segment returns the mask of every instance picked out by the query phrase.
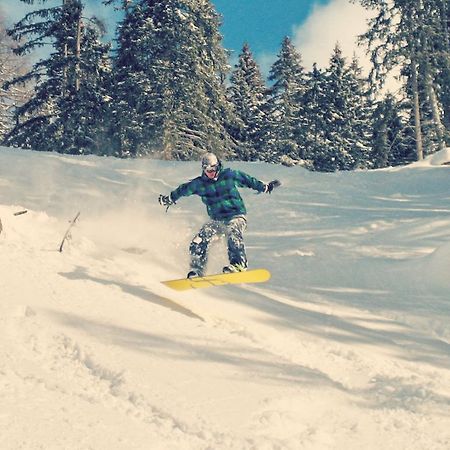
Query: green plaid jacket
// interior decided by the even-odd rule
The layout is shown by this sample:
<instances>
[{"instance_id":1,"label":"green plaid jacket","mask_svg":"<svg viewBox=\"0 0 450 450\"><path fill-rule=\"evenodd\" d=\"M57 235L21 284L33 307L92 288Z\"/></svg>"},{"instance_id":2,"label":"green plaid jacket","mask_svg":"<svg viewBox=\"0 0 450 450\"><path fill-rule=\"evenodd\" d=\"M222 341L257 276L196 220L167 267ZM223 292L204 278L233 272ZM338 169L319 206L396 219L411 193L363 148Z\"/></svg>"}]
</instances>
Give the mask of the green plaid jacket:
<instances>
[{"instance_id":1,"label":"green plaid jacket","mask_svg":"<svg viewBox=\"0 0 450 450\"><path fill-rule=\"evenodd\" d=\"M260 192L265 191L265 184L253 177L243 172L227 168L220 171L217 180L210 180L204 175L198 177L186 183L182 184L172 191L170 195L173 202L176 202L180 197L193 195L195 194L200 196L202 201L206 206L208 214L213 220L229 220L234 216L246 214L246 208L237 187L248 187Z\"/></svg>"}]
</instances>

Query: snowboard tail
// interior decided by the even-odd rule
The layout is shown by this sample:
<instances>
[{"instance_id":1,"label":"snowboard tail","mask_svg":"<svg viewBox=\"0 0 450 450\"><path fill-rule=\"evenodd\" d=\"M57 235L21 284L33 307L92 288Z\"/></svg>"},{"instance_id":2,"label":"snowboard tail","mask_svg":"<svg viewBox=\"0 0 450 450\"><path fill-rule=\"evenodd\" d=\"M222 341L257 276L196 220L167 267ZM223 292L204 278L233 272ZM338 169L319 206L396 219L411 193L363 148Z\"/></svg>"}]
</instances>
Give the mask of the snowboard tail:
<instances>
[{"instance_id":1,"label":"snowboard tail","mask_svg":"<svg viewBox=\"0 0 450 450\"><path fill-rule=\"evenodd\" d=\"M216 274L200 277L186 278L174 280L162 281L163 284L175 290L180 291L226 285L230 284L253 283L265 282L270 279L271 275L269 271L265 269L254 269L243 272L227 273Z\"/></svg>"}]
</instances>

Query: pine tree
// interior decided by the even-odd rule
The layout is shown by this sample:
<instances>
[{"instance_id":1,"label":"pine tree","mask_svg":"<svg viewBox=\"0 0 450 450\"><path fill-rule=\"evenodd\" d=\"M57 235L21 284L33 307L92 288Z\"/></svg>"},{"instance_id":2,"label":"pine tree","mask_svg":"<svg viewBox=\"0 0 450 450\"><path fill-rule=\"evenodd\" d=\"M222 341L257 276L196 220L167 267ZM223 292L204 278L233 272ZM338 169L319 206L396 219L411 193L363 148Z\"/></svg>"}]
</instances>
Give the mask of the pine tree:
<instances>
[{"instance_id":1,"label":"pine tree","mask_svg":"<svg viewBox=\"0 0 450 450\"><path fill-rule=\"evenodd\" d=\"M371 168L370 153L370 148L372 137L373 124L372 119L373 109L371 95L368 81L362 74L362 69L356 56L355 55L349 68L348 78L349 86L349 125L352 132L351 152L355 168Z\"/></svg>"},{"instance_id":2,"label":"pine tree","mask_svg":"<svg viewBox=\"0 0 450 450\"><path fill-rule=\"evenodd\" d=\"M99 110L106 99L102 91L103 87L108 47L99 43L96 32L88 21L83 22L82 15L83 6L80 0L63 0L62 6L42 9L30 13L17 23L9 33L16 40L27 37L27 41L16 48L15 53L23 55L45 44L50 40L54 51L45 59L39 60L27 74L17 77L7 84L9 88L32 79L36 80L35 95L16 111L16 125L6 138L6 144L41 150L78 154L98 151L98 140L101 135L99 128ZM33 4L35 0L21 0Z\"/></svg>"},{"instance_id":3,"label":"pine tree","mask_svg":"<svg viewBox=\"0 0 450 450\"><path fill-rule=\"evenodd\" d=\"M8 89L34 79L36 83L35 94L31 99L15 111L15 118L16 124L13 130L7 135L5 140L7 145L12 145L39 150L51 150L53 145L53 137L47 134L47 129L51 127L55 119L54 113L56 100L62 93L62 70L57 62L59 57L60 61L64 56L63 47L60 42L55 48L55 53L51 54L48 59L38 61L29 72L12 80L4 85ZM54 39L58 31L56 25L59 21L61 8L48 8L29 13L8 32L15 40L19 41L23 38L28 39L14 50L16 54L22 56L34 50L45 45L45 39ZM52 75L47 78L47 74Z\"/></svg>"},{"instance_id":4,"label":"pine tree","mask_svg":"<svg viewBox=\"0 0 450 450\"><path fill-rule=\"evenodd\" d=\"M371 52L371 59L374 64L374 79L383 82L387 74L396 66L400 66L402 72L408 79L408 94L411 98L412 114L415 132L415 139L417 159L422 159L424 154L423 139L423 132L427 134L426 139L430 142L436 135L439 147L443 148L445 131L442 119L443 115L448 67L448 26L445 22L448 0L393 0L389 2L385 0L359 0L362 5L375 10L377 13L370 23L370 28L362 37ZM426 127L423 131L422 115L431 113L433 127ZM425 152L434 151L426 147Z\"/></svg>"},{"instance_id":5,"label":"pine tree","mask_svg":"<svg viewBox=\"0 0 450 450\"><path fill-rule=\"evenodd\" d=\"M229 152L231 147L225 124L230 119L224 81L228 70L226 53L221 45L222 38L219 32L219 17L209 0L158 0L150 1L138 0L127 6L126 18L120 26L117 55L114 65L114 88L116 107L114 112L120 152L125 155L136 155L153 153L167 159L193 159L206 150L215 151L220 154Z\"/></svg>"},{"instance_id":6,"label":"pine tree","mask_svg":"<svg viewBox=\"0 0 450 450\"><path fill-rule=\"evenodd\" d=\"M273 84L270 90L269 107L270 135L268 144L272 151L272 160L280 160L283 156L297 161L305 159L306 151L304 144L306 132L306 117L303 107L303 97L306 91L306 76L299 52L295 48L287 36L283 41L278 58L273 65L270 72L269 79Z\"/></svg>"},{"instance_id":7,"label":"pine tree","mask_svg":"<svg viewBox=\"0 0 450 450\"><path fill-rule=\"evenodd\" d=\"M450 147L450 6L447 0L435 0L435 5L433 17L433 22L435 31L432 35L432 46L435 50L429 54L432 66L435 67L434 74L434 82L431 86L435 85L435 94L437 98L437 107L441 108L442 120L442 124L437 124L442 127L442 131L444 134L443 139Z\"/></svg>"},{"instance_id":8,"label":"pine tree","mask_svg":"<svg viewBox=\"0 0 450 450\"><path fill-rule=\"evenodd\" d=\"M327 145L325 133L325 120L324 113L326 109L326 85L325 74L318 68L316 63L314 63L312 71L307 74L307 86L304 98L305 136L303 144L305 148L305 166L312 170L316 169L314 161L316 156L320 154Z\"/></svg>"},{"instance_id":9,"label":"pine tree","mask_svg":"<svg viewBox=\"0 0 450 450\"><path fill-rule=\"evenodd\" d=\"M440 4L442 0L420 0L417 3L419 17L422 23L419 36L421 43L421 51L419 54L419 88L423 88L423 92L420 97L422 99L421 110L423 113L428 115L426 124L424 122L424 134L428 142L425 153L432 153L435 151L445 149L445 129L443 121L442 106L438 97L439 87L439 78L438 74L442 72L445 67L445 58L441 57L444 49L445 39L443 40ZM447 59L450 58L450 53L447 52Z\"/></svg>"},{"instance_id":10,"label":"pine tree","mask_svg":"<svg viewBox=\"0 0 450 450\"><path fill-rule=\"evenodd\" d=\"M26 72L29 69L27 61L14 54L13 50L16 46L13 40L7 34L5 25L0 15L0 140L10 132L14 124L13 117L15 108L21 105L30 98L33 87L33 83L23 86L17 86L13 89L7 90L4 88L4 84L15 77Z\"/></svg>"},{"instance_id":11,"label":"pine tree","mask_svg":"<svg viewBox=\"0 0 450 450\"><path fill-rule=\"evenodd\" d=\"M153 22L146 8L140 4L136 5L132 8L130 4L125 4L125 17L118 30L118 43L117 54L113 61L112 88L112 126L111 130L114 141L113 150L115 154L122 156L137 156L151 153L154 149L154 140L158 130L158 125L154 114L155 105L159 100L152 91L151 77L152 75L150 65L152 61L148 48L153 37Z\"/></svg>"},{"instance_id":12,"label":"pine tree","mask_svg":"<svg viewBox=\"0 0 450 450\"><path fill-rule=\"evenodd\" d=\"M248 44L244 44L241 54L230 79L231 85L228 91L230 100L234 107L235 112L238 118L237 125L233 131L232 137L238 142L238 148L236 157L241 160L251 161L264 159L264 140L266 120L266 88L259 67L255 61Z\"/></svg>"},{"instance_id":13,"label":"pine tree","mask_svg":"<svg viewBox=\"0 0 450 450\"><path fill-rule=\"evenodd\" d=\"M77 73L73 89L67 89L67 94L60 98L58 103L60 124L64 130L64 134L61 138L61 145L65 152L74 154L87 153L93 153L98 155L111 154L108 142L108 119L109 107L111 98L109 88L111 67L109 57L109 45L101 43L99 39L99 33L96 26L92 27L82 25L80 41L79 60L76 67Z\"/></svg>"},{"instance_id":14,"label":"pine tree","mask_svg":"<svg viewBox=\"0 0 450 450\"><path fill-rule=\"evenodd\" d=\"M401 102L396 100L392 94L388 94L384 98L377 102L373 115L373 127L372 154L371 159L374 168L380 168L405 164L414 160L415 155L411 144L413 140L413 136L410 132L411 129L408 124L408 115L404 115L404 107Z\"/></svg>"},{"instance_id":15,"label":"pine tree","mask_svg":"<svg viewBox=\"0 0 450 450\"><path fill-rule=\"evenodd\" d=\"M448 146L450 146L450 6L447 0L440 0L438 3L440 12L439 16L440 26L440 32L438 60L439 67L441 68L436 77L438 85L438 93L439 99L442 105L443 113L443 119L446 130L446 141Z\"/></svg>"},{"instance_id":16,"label":"pine tree","mask_svg":"<svg viewBox=\"0 0 450 450\"><path fill-rule=\"evenodd\" d=\"M325 140L323 147L314 154L314 166L316 170L326 171L343 170L350 170L360 167L368 167L370 135L370 108L357 60L354 60L351 66L347 66L340 47L336 45L330 60L329 66L325 72L323 85L322 112Z\"/></svg>"}]
</instances>

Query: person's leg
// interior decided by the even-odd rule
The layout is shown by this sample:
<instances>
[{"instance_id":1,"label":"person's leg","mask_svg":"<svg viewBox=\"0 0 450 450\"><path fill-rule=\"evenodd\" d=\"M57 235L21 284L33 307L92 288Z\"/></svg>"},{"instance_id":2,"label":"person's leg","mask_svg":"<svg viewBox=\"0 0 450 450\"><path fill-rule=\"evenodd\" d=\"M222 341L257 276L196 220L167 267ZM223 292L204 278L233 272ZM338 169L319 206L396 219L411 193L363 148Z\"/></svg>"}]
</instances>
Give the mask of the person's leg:
<instances>
[{"instance_id":1,"label":"person's leg","mask_svg":"<svg viewBox=\"0 0 450 450\"><path fill-rule=\"evenodd\" d=\"M244 231L247 227L247 222L244 216L239 216L234 218L227 224L226 233L228 249L228 254L230 265L236 268L236 271L247 269L247 260L243 236Z\"/></svg>"},{"instance_id":2,"label":"person's leg","mask_svg":"<svg viewBox=\"0 0 450 450\"><path fill-rule=\"evenodd\" d=\"M205 224L191 242L189 249L191 259L190 270L195 272L199 276L203 276L207 264L209 244L214 236L221 231L221 223L216 221L210 221Z\"/></svg>"}]
</instances>

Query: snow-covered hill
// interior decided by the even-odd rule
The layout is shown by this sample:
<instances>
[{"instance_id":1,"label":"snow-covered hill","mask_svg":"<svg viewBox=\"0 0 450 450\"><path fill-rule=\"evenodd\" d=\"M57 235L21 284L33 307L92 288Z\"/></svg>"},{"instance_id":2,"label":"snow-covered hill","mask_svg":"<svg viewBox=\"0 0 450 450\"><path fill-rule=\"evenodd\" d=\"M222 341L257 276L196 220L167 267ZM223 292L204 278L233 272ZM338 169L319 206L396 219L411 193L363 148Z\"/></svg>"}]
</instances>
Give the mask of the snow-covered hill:
<instances>
[{"instance_id":1,"label":"snow-covered hill","mask_svg":"<svg viewBox=\"0 0 450 450\"><path fill-rule=\"evenodd\" d=\"M190 240L207 216L198 197L182 199L166 213L156 197L199 173L198 163L189 163L68 156L0 149L0 217L3 227L0 237L0 426L1 449L258 449L450 449L450 167L440 164L450 160L450 150L411 167L369 172L321 174L293 168L253 163L229 164L267 181L278 177L284 185L270 196L242 190L249 211L246 241L251 266L271 269L273 279L262 285L216 288L199 292L176 293L162 286L160 280L184 276L188 266L187 249ZM217 242L211 250L210 272L218 271L225 262L223 242ZM57 249L69 222L79 210L81 214L62 253Z\"/></svg>"}]
</instances>

